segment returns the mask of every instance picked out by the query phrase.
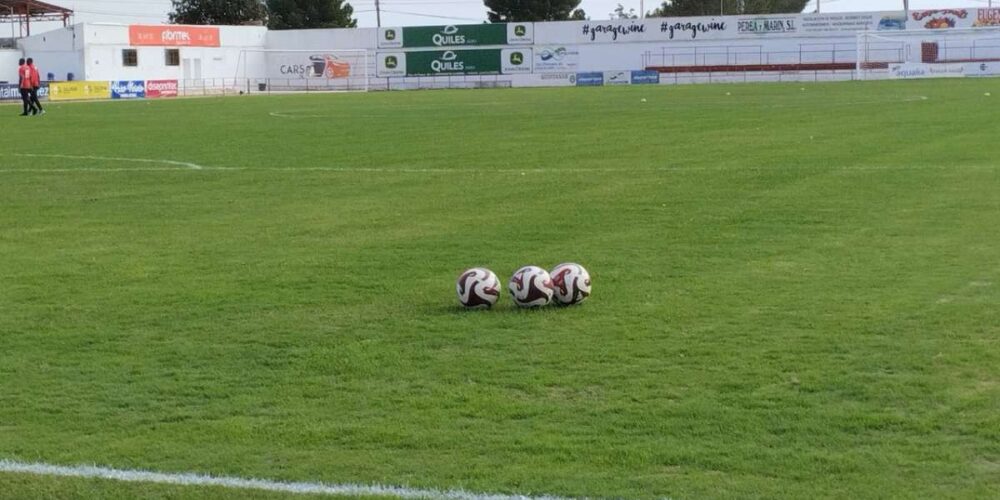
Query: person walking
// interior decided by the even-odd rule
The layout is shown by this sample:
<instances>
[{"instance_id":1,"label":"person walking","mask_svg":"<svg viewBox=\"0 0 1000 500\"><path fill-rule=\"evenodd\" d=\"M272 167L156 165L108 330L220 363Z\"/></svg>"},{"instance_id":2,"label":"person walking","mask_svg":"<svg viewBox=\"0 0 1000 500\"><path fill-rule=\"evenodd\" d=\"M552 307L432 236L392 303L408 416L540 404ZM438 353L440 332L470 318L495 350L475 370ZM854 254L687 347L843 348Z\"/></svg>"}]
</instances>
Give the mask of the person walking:
<instances>
[{"instance_id":1,"label":"person walking","mask_svg":"<svg viewBox=\"0 0 1000 500\"><path fill-rule=\"evenodd\" d=\"M19 116L28 116L30 111L37 113L31 101L31 83L32 85L31 70L30 68L21 58L18 73L19 89L23 105L23 113Z\"/></svg>"},{"instance_id":2,"label":"person walking","mask_svg":"<svg viewBox=\"0 0 1000 500\"><path fill-rule=\"evenodd\" d=\"M46 114L38 98L38 92L40 88L40 74L32 58L28 58L26 62L27 66L30 68L31 78L31 84L30 101L34 108L33 114Z\"/></svg>"},{"instance_id":3,"label":"person walking","mask_svg":"<svg viewBox=\"0 0 1000 500\"><path fill-rule=\"evenodd\" d=\"M21 94L21 102L24 106L24 111L20 116L28 116L28 103L30 98L24 94L24 71L27 66L24 62L24 58L23 57L17 60L17 89Z\"/></svg>"}]
</instances>

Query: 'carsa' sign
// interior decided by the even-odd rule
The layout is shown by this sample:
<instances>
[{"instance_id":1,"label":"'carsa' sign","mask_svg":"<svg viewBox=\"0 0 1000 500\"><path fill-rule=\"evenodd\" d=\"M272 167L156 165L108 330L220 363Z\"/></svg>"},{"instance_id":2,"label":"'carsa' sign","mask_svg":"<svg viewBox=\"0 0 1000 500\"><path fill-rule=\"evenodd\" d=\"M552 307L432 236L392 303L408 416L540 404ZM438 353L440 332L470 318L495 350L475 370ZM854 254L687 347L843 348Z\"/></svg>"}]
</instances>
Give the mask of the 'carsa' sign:
<instances>
[{"instance_id":1,"label":"'carsa' sign","mask_svg":"<svg viewBox=\"0 0 1000 500\"><path fill-rule=\"evenodd\" d=\"M129 25L130 45L135 46L181 46L220 47L219 27L164 25Z\"/></svg>"},{"instance_id":2,"label":"'carsa' sign","mask_svg":"<svg viewBox=\"0 0 1000 500\"><path fill-rule=\"evenodd\" d=\"M145 98L155 98L178 97L178 80L151 80L146 82L145 87Z\"/></svg>"}]
</instances>

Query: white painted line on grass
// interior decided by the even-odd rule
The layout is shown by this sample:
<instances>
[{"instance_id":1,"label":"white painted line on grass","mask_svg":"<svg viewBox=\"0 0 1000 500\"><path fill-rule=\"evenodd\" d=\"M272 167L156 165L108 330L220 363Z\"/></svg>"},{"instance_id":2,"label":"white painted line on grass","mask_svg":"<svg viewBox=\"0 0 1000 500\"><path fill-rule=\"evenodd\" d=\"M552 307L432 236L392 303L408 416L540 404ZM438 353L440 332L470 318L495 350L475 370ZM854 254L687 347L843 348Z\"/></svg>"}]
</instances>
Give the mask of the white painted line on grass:
<instances>
[{"instance_id":1,"label":"white painted line on grass","mask_svg":"<svg viewBox=\"0 0 1000 500\"><path fill-rule=\"evenodd\" d=\"M306 482L288 482L220 476L215 476L193 473L165 473L139 470L117 469L94 466L63 466L40 463L28 463L0 458L0 472L63 477L86 478L129 482L152 483L187 486L208 486L299 494L315 494L345 496L389 496L407 499L476 500L569 500L564 497L495 494L491 493L477 493L460 490L417 489L393 486L350 484L330 484Z\"/></svg>"},{"instance_id":2,"label":"white painted line on grass","mask_svg":"<svg viewBox=\"0 0 1000 500\"><path fill-rule=\"evenodd\" d=\"M203 170L205 167L194 163L162 159L127 158L119 157L112 157L81 155L46 154L24 153L12 153L11 156L34 158L46 158L69 159L123 162L144 163L161 164L178 166L193 170Z\"/></svg>"},{"instance_id":3,"label":"white painted line on grass","mask_svg":"<svg viewBox=\"0 0 1000 500\"><path fill-rule=\"evenodd\" d=\"M342 173L431 174L477 175L482 174L518 175L537 174L551 174L566 175L586 173L613 173L617 174L746 171L768 172L784 169L810 169L802 166L675 166L640 168L620 167L584 167L557 169L545 168L434 168L323 166L247 167L202 166L194 163L160 159L24 153L0 153L0 155L25 157L106 161L174 165L185 168L167 167L117 167L35 168L0 168L0 172L17 173L124 172L189 172L195 170L201 171L266 172L319 172ZM851 165L829 166L819 165L815 168L827 169L832 173L856 171L949 169L957 168L993 170L1000 165L965 165L958 168L952 165L938 164L934 165Z\"/></svg>"}]
</instances>

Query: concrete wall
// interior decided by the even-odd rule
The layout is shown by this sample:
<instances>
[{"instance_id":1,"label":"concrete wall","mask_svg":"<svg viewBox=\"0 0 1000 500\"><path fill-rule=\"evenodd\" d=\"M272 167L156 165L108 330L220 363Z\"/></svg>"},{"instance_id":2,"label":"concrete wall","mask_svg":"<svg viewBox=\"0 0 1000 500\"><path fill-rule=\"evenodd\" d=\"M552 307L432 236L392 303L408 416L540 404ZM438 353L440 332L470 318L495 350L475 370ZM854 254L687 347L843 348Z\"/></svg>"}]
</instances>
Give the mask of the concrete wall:
<instances>
[{"instance_id":1,"label":"concrete wall","mask_svg":"<svg viewBox=\"0 0 1000 500\"><path fill-rule=\"evenodd\" d=\"M373 28L361 28L357 29L327 29L267 31L266 45L268 49L285 50L304 49L315 50L346 49L364 49L373 50L376 46L376 36L377 30Z\"/></svg>"},{"instance_id":2,"label":"concrete wall","mask_svg":"<svg viewBox=\"0 0 1000 500\"><path fill-rule=\"evenodd\" d=\"M0 82L8 82L17 83L17 63L19 58L23 57L20 50L0 50Z\"/></svg>"},{"instance_id":3,"label":"concrete wall","mask_svg":"<svg viewBox=\"0 0 1000 500\"><path fill-rule=\"evenodd\" d=\"M63 28L19 40L19 46L26 56L33 58L43 80L49 80L48 74L53 73L53 80L66 80L72 72L74 79L80 80L83 74L83 59L84 49L83 34L80 29L81 25Z\"/></svg>"}]
</instances>

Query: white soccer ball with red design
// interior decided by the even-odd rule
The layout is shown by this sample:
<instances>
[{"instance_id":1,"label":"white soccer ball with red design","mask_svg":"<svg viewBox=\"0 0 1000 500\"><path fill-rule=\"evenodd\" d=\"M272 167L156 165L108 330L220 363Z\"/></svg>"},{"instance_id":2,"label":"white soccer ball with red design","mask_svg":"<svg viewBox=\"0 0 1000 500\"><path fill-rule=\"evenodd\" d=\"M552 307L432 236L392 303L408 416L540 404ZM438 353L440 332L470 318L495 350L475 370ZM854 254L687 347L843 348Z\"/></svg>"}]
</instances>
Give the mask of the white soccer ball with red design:
<instances>
[{"instance_id":1,"label":"white soccer ball with red design","mask_svg":"<svg viewBox=\"0 0 1000 500\"><path fill-rule=\"evenodd\" d=\"M591 293L591 279L588 271L580 265L575 263L563 263L553 268L550 274L553 286L555 299L559 303L565 305L579 304L588 298Z\"/></svg>"},{"instance_id":2,"label":"white soccer ball with red design","mask_svg":"<svg viewBox=\"0 0 1000 500\"><path fill-rule=\"evenodd\" d=\"M553 296L553 290L551 280L548 272L538 266L525 266L516 271L510 280L508 288L515 303L521 307L541 307L550 303Z\"/></svg>"},{"instance_id":3,"label":"white soccer ball with red design","mask_svg":"<svg viewBox=\"0 0 1000 500\"><path fill-rule=\"evenodd\" d=\"M487 309L493 306L499 298L501 285L496 275L491 270L483 268L472 268L462 273L456 282L456 289L460 303L466 308L475 309Z\"/></svg>"}]
</instances>

